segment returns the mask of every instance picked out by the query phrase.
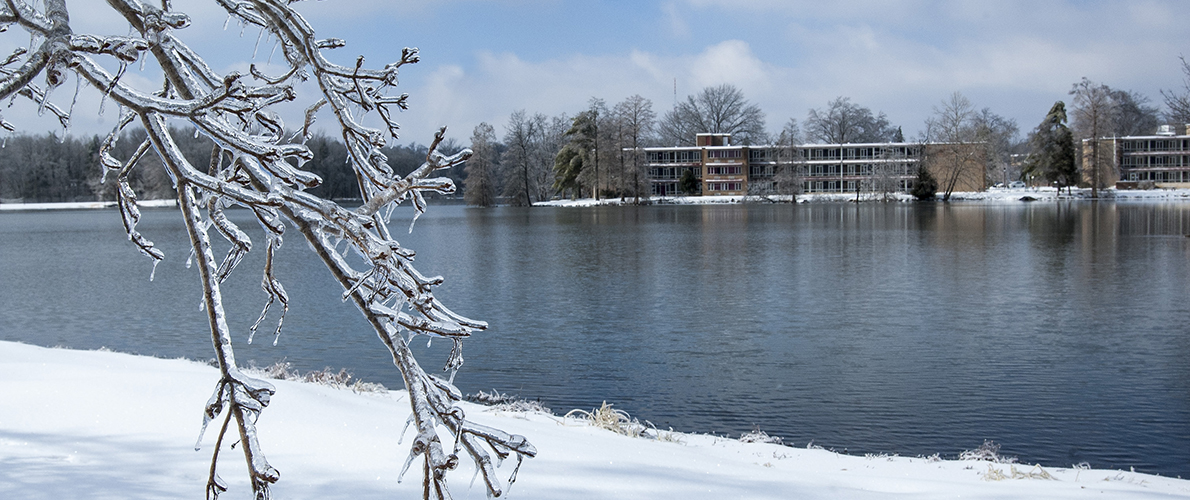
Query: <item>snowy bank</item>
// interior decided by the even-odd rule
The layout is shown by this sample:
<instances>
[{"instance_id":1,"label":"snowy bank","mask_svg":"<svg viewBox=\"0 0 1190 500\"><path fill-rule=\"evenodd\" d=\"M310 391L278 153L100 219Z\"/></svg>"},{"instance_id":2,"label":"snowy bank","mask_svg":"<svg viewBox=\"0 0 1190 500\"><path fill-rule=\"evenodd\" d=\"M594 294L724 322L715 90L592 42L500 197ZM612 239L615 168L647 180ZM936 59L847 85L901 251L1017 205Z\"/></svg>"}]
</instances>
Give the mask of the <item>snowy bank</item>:
<instances>
[{"instance_id":1,"label":"snowy bank","mask_svg":"<svg viewBox=\"0 0 1190 500\"><path fill-rule=\"evenodd\" d=\"M0 211L32 211L55 210L81 210L113 208L117 206L115 201L95 201L91 202L65 202L43 203L4 203L0 204ZM141 207L175 207L178 200L168 199L162 200L142 200L136 203Z\"/></svg>"},{"instance_id":2,"label":"snowy bank","mask_svg":"<svg viewBox=\"0 0 1190 500\"><path fill-rule=\"evenodd\" d=\"M1091 199L1091 189L1058 190L1052 187L1033 188L993 188L980 192L952 192L951 201L974 202L1019 202ZM766 196L698 196L652 197L647 201L652 204L701 205L750 203L788 203L791 197L787 195ZM1099 191L1100 200L1109 201L1190 201L1190 189L1115 190L1107 189ZM573 200L553 200L535 203L534 206L577 207L630 205L634 200L615 198L595 200L591 197ZM815 193L797 195L798 203L855 202L857 197L855 193ZM859 195L860 202L883 201L913 202L913 197L905 193L892 193L886 194L865 192Z\"/></svg>"},{"instance_id":3,"label":"snowy bank","mask_svg":"<svg viewBox=\"0 0 1190 500\"><path fill-rule=\"evenodd\" d=\"M1046 468L1017 464L878 456L861 457L702 435L677 434L678 442L627 437L555 415L493 412L483 406L461 403L469 419L529 437L540 455L525 462L507 497L528 499L653 498L711 499L730 498L773 499L993 498L997 499L1070 498L1148 499L1153 498L1190 498L1190 481L1123 471ZM116 499L202 498L215 432L207 432L202 451L194 451L203 406L215 386L218 370L195 361L158 359L103 351L76 351L0 341L0 498L43 499L80 498ZM278 392L259 420L260 438L269 462L282 472L273 492L277 499L326 498L421 498L418 468L413 466L402 484L396 480L411 443L397 444L409 411L405 392L361 393L319 385L273 380ZM231 485L225 499L251 497L239 449L221 454L220 476ZM455 499L486 498L481 484L470 485L472 465L463 459L459 469L448 477ZM515 464L511 460L498 470L506 479Z\"/></svg>"}]
</instances>

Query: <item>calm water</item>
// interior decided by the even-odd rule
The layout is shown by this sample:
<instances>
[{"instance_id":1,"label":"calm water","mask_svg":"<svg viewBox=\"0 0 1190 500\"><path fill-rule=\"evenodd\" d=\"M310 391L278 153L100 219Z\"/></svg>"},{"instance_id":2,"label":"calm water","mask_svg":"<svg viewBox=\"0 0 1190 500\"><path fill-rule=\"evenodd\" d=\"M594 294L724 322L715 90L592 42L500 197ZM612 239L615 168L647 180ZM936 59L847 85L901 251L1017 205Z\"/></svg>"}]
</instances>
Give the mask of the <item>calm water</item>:
<instances>
[{"instance_id":1,"label":"calm water","mask_svg":"<svg viewBox=\"0 0 1190 500\"><path fill-rule=\"evenodd\" d=\"M405 234L409 211L397 211L394 235L417 252L421 272L446 276L438 294L454 311L491 322L492 328L465 343L466 364L455 380L464 392L492 389L540 400L556 411L596 407L605 400L663 428L737 435L756 426L797 446L814 444L855 453L952 456L992 438L1020 460L1062 467L1077 463L1190 477L1190 225L1190 204L1032 204L998 205L851 204L617 207L580 209L432 207L411 235ZM125 241L116 211L0 213L0 340L210 359L211 346L199 304L198 271L185 268L188 251L180 217L174 210L148 210L140 230L168 253L150 283L150 262ZM263 333L252 346L243 342L266 297L259 287L263 250L251 253L225 287L238 358L265 364L284 358L304 370L344 366L361 378L400 388L400 379L386 351L295 233L282 250L278 274L294 300L278 347ZM444 363L450 345L418 338L419 359L430 370ZM195 399L196 417L206 396Z\"/></svg>"}]
</instances>

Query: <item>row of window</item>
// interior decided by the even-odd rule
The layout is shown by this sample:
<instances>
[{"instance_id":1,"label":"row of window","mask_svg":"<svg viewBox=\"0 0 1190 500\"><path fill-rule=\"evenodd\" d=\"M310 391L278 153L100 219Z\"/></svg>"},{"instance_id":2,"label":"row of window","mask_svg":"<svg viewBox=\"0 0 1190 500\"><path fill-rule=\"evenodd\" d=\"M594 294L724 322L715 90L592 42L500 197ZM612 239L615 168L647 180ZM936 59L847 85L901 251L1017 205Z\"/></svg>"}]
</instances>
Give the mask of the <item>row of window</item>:
<instances>
[{"instance_id":1,"label":"row of window","mask_svg":"<svg viewBox=\"0 0 1190 500\"><path fill-rule=\"evenodd\" d=\"M726 191L738 191L742 190L742 182L707 182L707 188L709 192Z\"/></svg>"},{"instance_id":2,"label":"row of window","mask_svg":"<svg viewBox=\"0 0 1190 500\"><path fill-rule=\"evenodd\" d=\"M806 175L813 177L848 176L861 175L865 176L878 175L901 176L912 175L910 165L905 163L895 163L832 165L811 165L806 167Z\"/></svg>"},{"instance_id":3,"label":"row of window","mask_svg":"<svg viewBox=\"0 0 1190 500\"><path fill-rule=\"evenodd\" d=\"M1130 155L1126 155L1122 157L1121 166L1130 168L1133 167L1177 167L1190 166L1190 156L1178 155L1137 156Z\"/></svg>"},{"instance_id":4,"label":"row of window","mask_svg":"<svg viewBox=\"0 0 1190 500\"><path fill-rule=\"evenodd\" d=\"M737 165L733 166L716 166L708 165L706 168L708 175L738 175L742 173L742 166Z\"/></svg>"},{"instance_id":5,"label":"row of window","mask_svg":"<svg viewBox=\"0 0 1190 500\"><path fill-rule=\"evenodd\" d=\"M1190 140L1180 139L1136 139L1134 140L1125 140L1121 141L1121 149L1125 152L1167 151L1190 151Z\"/></svg>"},{"instance_id":6,"label":"row of window","mask_svg":"<svg viewBox=\"0 0 1190 500\"><path fill-rule=\"evenodd\" d=\"M652 183L652 194L656 196L677 196L685 194L680 191L678 182L664 182L660 183ZM696 195L701 194L700 187L699 190L692 194Z\"/></svg>"},{"instance_id":7,"label":"row of window","mask_svg":"<svg viewBox=\"0 0 1190 500\"><path fill-rule=\"evenodd\" d=\"M874 176L904 177L915 175L915 169L913 165L905 163L874 163L872 164L820 165L809 165L801 166L793 173L798 176L817 177ZM702 178L702 170L696 167L650 167L649 172L650 179L661 180L669 180L680 179L686 170L691 170L696 178ZM706 170L708 175L743 175L743 167L738 165L726 166L707 165ZM774 176L780 170L777 166L769 165L752 165L749 169L749 176L754 178Z\"/></svg>"},{"instance_id":8,"label":"row of window","mask_svg":"<svg viewBox=\"0 0 1190 500\"><path fill-rule=\"evenodd\" d=\"M799 155L805 160L854 160L911 158L919 156L919 148L897 146L895 147L875 147L815 148L799 149Z\"/></svg>"},{"instance_id":9,"label":"row of window","mask_svg":"<svg viewBox=\"0 0 1190 500\"><path fill-rule=\"evenodd\" d=\"M1190 171L1141 171L1137 172L1128 172L1128 179L1131 181L1143 181L1166 182L1190 182Z\"/></svg>"},{"instance_id":10,"label":"row of window","mask_svg":"<svg viewBox=\"0 0 1190 500\"><path fill-rule=\"evenodd\" d=\"M708 158L742 158L742 149L713 149L707 151Z\"/></svg>"},{"instance_id":11,"label":"row of window","mask_svg":"<svg viewBox=\"0 0 1190 500\"><path fill-rule=\"evenodd\" d=\"M692 168L686 167L651 167L649 171L650 178L657 179L680 179L686 170L691 170L696 178L701 178L701 169L696 167Z\"/></svg>"},{"instance_id":12,"label":"row of window","mask_svg":"<svg viewBox=\"0 0 1190 500\"><path fill-rule=\"evenodd\" d=\"M897 146L891 147L797 148L796 157L801 160L857 160L915 158L919 156L920 149L916 147ZM648 163L697 163L702 161L701 149L690 150L648 151L647 158ZM772 161L789 159L791 151L773 148L749 148L748 158L752 161ZM743 158L743 149L707 149L707 158Z\"/></svg>"},{"instance_id":13,"label":"row of window","mask_svg":"<svg viewBox=\"0 0 1190 500\"><path fill-rule=\"evenodd\" d=\"M650 163L700 163L702 159L700 150L679 150L675 151L651 151L647 152L647 161Z\"/></svg>"}]
</instances>

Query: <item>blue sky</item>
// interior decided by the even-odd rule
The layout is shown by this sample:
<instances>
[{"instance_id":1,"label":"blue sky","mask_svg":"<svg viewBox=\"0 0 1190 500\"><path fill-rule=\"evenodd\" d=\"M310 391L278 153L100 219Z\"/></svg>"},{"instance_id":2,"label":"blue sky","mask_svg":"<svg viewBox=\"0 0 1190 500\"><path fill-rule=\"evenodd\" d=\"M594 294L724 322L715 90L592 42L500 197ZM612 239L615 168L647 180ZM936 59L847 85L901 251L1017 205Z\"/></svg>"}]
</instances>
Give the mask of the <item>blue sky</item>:
<instances>
[{"instance_id":1,"label":"blue sky","mask_svg":"<svg viewBox=\"0 0 1190 500\"><path fill-rule=\"evenodd\" d=\"M635 93L651 99L659 115L673 105L675 80L679 99L710 85L733 83L766 112L769 129L775 131L791 117L803 121L808 111L840 95L885 114L910 137L921 130L933 107L958 90L977 106L1016 120L1024 132L1036 125L1055 100L1065 99L1072 84L1085 76L1113 87L1138 91L1160 105L1160 89L1181 89L1182 79L1177 56L1190 53L1190 1L887 1L817 2L762 0L584 1L536 0L475 1L463 0L394 1L374 0L329 0L296 4L322 37L343 37L349 44L332 55L345 64L362 53L372 67L396 60L403 46L418 46L423 62L402 69L401 91L409 93L411 109L398 115L404 131L400 141L427 143L438 126L450 125L450 136L466 142L474 125L487 120L501 135L510 113L520 109L552 115L581 111L593 95L613 104ZM252 29L236 40L237 26L221 31L225 18L212 1L174 0L175 7L194 16L194 25L180 33L220 71L247 67L257 34ZM100 32L113 21L103 5L73 3L76 32ZM84 95L79 108L94 107L75 120L75 132L98 133L111 126L114 116L98 120L93 99ZM271 42L263 41L255 61L267 60ZM9 110L4 117L28 114Z\"/></svg>"}]
</instances>

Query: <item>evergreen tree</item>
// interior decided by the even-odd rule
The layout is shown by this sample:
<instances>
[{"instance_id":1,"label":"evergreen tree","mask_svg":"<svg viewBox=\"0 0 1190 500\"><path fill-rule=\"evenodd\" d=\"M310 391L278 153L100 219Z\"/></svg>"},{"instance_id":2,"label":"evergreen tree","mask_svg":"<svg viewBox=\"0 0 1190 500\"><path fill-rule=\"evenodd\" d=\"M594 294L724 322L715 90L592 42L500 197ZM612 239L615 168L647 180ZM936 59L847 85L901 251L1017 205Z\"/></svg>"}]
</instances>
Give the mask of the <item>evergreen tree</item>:
<instances>
[{"instance_id":1,"label":"evergreen tree","mask_svg":"<svg viewBox=\"0 0 1190 500\"><path fill-rule=\"evenodd\" d=\"M683 173L679 181L679 188L683 194L689 195L693 195L698 192L699 182L692 170L686 169Z\"/></svg>"},{"instance_id":2,"label":"evergreen tree","mask_svg":"<svg viewBox=\"0 0 1190 500\"><path fill-rule=\"evenodd\" d=\"M1064 101L1058 101L1053 106L1047 116L1035 130L1030 140L1032 153L1026 163L1023 174L1037 173L1044 176L1048 182L1055 184L1059 189L1076 184L1078 180L1078 171L1076 163L1072 133L1066 125L1067 119Z\"/></svg>"},{"instance_id":3,"label":"evergreen tree","mask_svg":"<svg viewBox=\"0 0 1190 500\"><path fill-rule=\"evenodd\" d=\"M917 199L923 201L935 199L938 187L937 180L924 165L919 167L915 183L910 193Z\"/></svg>"}]
</instances>

